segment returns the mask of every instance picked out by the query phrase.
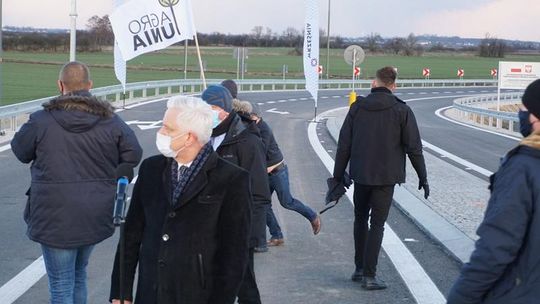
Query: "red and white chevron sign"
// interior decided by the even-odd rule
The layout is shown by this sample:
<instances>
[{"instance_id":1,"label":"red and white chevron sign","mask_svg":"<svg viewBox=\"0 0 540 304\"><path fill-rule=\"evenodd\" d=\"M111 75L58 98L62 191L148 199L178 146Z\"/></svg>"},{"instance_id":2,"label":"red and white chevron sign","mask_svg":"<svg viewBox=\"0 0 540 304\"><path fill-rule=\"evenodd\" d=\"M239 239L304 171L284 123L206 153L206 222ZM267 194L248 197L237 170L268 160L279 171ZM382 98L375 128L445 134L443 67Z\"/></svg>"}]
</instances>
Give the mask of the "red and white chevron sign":
<instances>
[{"instance_id":1,"label":"red and white chevron sign","mask_svg":"<svg viewBox=\"0 0 540 304\"><path fill-rule=\"evenodd\" d=\"M492 77L496 77L498 74L498 70L496 69L491 69L491 75Z\"/></svg>"},{"instance_id":2,"label":"red and white chevron sign","mask_svg":"<svg viewBox=\"0 0 540 304\"><path fill-rule=\"evenodd\" d=\"M317 72L318 70L318 74L322 75L323 73L323 66L322 65L318 65Z\"/></svg>"},{"instance_id":3,"label":"red and white chevron sign","mask_svg":"<svg viewBox=\"0 0 540 304\"><path fill-rule=\"evenodd\" d=\"M457 74L458 77L464 77L464 69L458 69Z\"/></svg>"},{"instance_id":4,"label":"red and white chevron sign","mask_svg":"<svg viewBox=\"0 0 540 304\"><path fill-rule=\"evenodd\" d=\"M359 76L361 72L361 71L360 67L355 67L354 70L354 76Z\"/></svg>"},{"instance_id":5,"label":"red and white chevron sign","mask_svg":"<svg viewBox=\"0 0 540 304\"><path fill-rule=\"evenodd\" d=\"M431 70L428 68L424 68L423 71L423 77L430 77L431 73Z\"/></svg>"}]
</instances>

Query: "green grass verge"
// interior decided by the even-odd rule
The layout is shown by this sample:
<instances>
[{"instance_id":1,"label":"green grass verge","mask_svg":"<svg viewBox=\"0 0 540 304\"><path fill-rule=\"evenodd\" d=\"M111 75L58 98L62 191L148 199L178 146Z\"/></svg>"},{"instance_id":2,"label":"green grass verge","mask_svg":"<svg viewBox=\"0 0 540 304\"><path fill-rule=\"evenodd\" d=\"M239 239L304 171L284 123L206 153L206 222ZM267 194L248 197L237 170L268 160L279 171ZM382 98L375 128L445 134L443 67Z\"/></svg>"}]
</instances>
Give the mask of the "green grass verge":
<instances>
[{"instance_id":1,"label":"green grass verge","mask_svg":"<svg viewBox=\"0 0 540 304\"><path fill-rule=\"evenodd\" d=\"M70 56L66 53L37 53L5 52L2 67L3 93L1 105L25 101L57 94L56 81L60 67ZM468 79L476 78L485 79L489 78L490 69L498 66L499 58L482 58L469 54L429 54L419 57L410 57L386 55L369 55L361 65L362 71L361 79L371 79L378 68L389 65L398 67L400 78L421 78L422 67L431 67L432 79L457 78L456 73L458 68L463 68ZM143 55L128 62L128 82L133 82L183 78L184 61L183 48L175 48ZM281 78L282 65L288 65L289 73L286 78L303 78L302 57L291 55L291 48L249 48L246 78ZM223 79L228 78L236 78L237 61L232 56L234 47L207 47L202 49L202 56L208 68L207 78ZM77 55L77 59L91 65L91 72L95 87L99 87L118 84L113 71L113 56L111 52L101 52L97 53L82 53ZM330 73L333 78L351 78L351 68L343 61L343 50L331 50L330 59ZM188 56L188 78L198 78L198 65L195 50L191 46ZM504 61L540 61L540 56L523 56L509 55ZM326 65L326 50L321 49L321 64Z\"/></svg>"}]
</instances>

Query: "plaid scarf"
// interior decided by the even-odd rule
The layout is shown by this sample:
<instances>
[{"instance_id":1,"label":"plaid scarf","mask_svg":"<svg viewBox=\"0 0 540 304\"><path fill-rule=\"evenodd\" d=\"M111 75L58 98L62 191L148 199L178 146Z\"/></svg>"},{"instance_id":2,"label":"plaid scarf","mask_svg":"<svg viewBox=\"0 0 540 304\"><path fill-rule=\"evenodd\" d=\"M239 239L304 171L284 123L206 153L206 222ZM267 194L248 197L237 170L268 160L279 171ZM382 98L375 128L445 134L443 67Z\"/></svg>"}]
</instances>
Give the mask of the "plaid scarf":
<instances>
[{"instance_id":1,"label":"plaid scarf","mask_svg":"<svg viewBox=\"0 0 540 304\"><path fill-rule=\"evenodd\" d=\"M211 144L206 144L200 151L196 158L194 160L189 168L187 168L179 177L178 164L175 160L171 162L171 173L172 189L174 189L172 195L172 204L176 205L181 195L187 187L192 181L195 177L200 171L206 162L208 158L213 151Z\"/></svg>"}]
</instances>

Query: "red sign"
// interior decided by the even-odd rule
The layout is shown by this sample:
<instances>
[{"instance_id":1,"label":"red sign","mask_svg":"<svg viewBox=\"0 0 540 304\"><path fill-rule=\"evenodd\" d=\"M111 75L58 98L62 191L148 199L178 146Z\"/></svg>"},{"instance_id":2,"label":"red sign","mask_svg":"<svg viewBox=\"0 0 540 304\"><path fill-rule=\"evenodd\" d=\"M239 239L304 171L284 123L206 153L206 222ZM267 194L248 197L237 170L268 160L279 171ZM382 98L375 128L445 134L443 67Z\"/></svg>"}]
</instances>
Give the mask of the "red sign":
<instances>
[{"instance_id":1,"label":"red sign","mask_svg":"<svg viewBox=\"0 0 540 304\"><path fill-rule=\"evenodd\" d=\"M354 76L359 76L361 72L361 71L360 67L355 67L354 70Z\"/></svg>"},{"instance_id":2,"label":"red sign","mask_svg":"<svg viewBox=\"0 0 540 304\"><path fill-rule=\"evenodd\" d=\"M431 70L428 68L424 68L423 71L423 76L426 77L430 77L431 73Z\"/></svg>"},{"instance_id":3,"label":"red sign","mask_svg":"<svg viewBox=\"0 0 540 304\"><path fill-rule=\"evenodd\" d=\"M513 73L521 73L522 71L522 69L520 68L512 68L511 71Z\"/></svg>"},{"instance_id":4,"label":"red sign","mask_svg":"<svg viewBox=\"0 0 540 304\"><path fill-rule=\"evenodd\" d=\"M457 74L458 77L464 77L464 70L462 69L458 69Z\"/></svg>"},{"instance_id":5,"label":"red sign","mask_svg":"<svg viewBox=\"0 0 540 304\"><path fill-rule=\"evenodd\" d=\"M491 75L492 77L496 77L498 74L498 70L496 69L491 69Z\"/></svg>"},{"instance_id":6,"label":"red sign","mask_svg":"<svg viewBox=\"0 0 540 304\"><path fill-rule=\"evenodd\" d=\"M317 69L318 73L318 74L322 75L323 73L323 66L321 65L319 65Z\"/></svg>"}]
</instances>

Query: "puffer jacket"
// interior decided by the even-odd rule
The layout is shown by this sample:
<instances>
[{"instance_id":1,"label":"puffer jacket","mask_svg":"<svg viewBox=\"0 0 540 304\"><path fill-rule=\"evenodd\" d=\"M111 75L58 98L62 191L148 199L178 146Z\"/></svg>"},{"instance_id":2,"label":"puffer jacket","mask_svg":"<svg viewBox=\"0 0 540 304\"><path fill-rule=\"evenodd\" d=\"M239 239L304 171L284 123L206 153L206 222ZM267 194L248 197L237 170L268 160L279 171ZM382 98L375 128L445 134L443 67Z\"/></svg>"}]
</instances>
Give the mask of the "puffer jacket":
<instances>
[{"instance_id":1,"label":"puffer jacket","mask_svg":"<svg viewBox=\"0 0 540 304\"><path fill-rule=\"evenodd\" d=\"M30 239L48 246L59 248L73 248L95 244L111 236L114 232L112 217L116 185L116 168L121 162L137 166L142 156L142 150L133 131L114 112L113 108L106 102L98 100L87 91L81 91L55 98L43 105L43 109L31 114L29 119L15 135L11 143L13 153L22 163L31 163L31 186L27 193L28 200L24 216L28 226L27 233Z\"/></svg>"}]
</instances>

